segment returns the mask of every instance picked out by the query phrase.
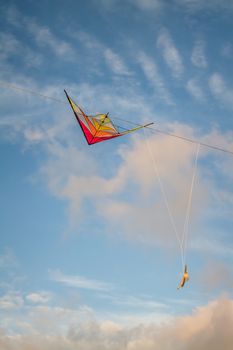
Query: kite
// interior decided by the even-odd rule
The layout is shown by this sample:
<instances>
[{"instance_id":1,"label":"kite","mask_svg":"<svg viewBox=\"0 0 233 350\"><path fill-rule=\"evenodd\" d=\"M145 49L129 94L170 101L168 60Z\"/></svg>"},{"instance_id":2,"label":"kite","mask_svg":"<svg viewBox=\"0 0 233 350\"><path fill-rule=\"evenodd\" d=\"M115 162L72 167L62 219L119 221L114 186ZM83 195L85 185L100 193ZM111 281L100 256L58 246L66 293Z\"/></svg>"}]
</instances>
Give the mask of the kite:
<instances>
[{"instance_id":1,"label":"kite","mask_svg":"<svg viewBox=\"0 0 233 350\"><path fill-rule=\"evenodd\" d=\"M70 97L64 89L64 91L72 109L85 137L88 144L91 145L100 142L128 134L135 131L153 124L154 123L150 123L145 125L141 125L133 128L129 130L125 130L121 132L118 129L113 123L111 119L109 118L108 114L98 114L91 116L87 116L78 105L74 103L74 102Z\"/></svg>"}]
</instances>

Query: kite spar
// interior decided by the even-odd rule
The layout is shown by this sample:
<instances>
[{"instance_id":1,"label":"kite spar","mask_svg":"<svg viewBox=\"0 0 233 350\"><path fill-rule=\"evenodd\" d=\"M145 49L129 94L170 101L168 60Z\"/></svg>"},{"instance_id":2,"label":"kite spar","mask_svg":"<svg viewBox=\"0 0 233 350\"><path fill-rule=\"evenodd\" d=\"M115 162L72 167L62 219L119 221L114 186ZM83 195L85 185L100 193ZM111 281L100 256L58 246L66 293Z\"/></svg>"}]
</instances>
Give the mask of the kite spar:
<instances>
[{"instance_id":1,"label":"kite spar","mask_svg":"<svg viewBox=\"0 0 233 350\"><path fill-rule=\"evenodd\" d=\"M64 91L72 109L77 120L85 137L87 142L89 145L104 141L121 136L125 135L138 130L146 127L154 123L151 123L144 125L137 126L131 129L120 132L109 117L108 114L97 114L93 116L87 116L83 111L71 98L67 93L65 89Z\"/></svg>"}]
</instances>

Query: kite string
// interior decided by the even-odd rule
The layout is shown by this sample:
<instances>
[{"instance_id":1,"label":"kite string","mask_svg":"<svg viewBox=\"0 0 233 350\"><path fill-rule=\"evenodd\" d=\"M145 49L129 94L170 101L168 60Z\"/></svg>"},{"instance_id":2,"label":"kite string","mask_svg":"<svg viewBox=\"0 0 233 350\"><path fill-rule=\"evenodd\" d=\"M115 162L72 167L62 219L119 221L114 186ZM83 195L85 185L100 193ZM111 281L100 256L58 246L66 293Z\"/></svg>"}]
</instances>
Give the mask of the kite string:
<instances>
[{"instance_id":1,"label":"kite string","mask_svg":"<svg viewBox=\"0 0 233 350\"><path fill-rule=\"evenodd\" d=\"M183 256L183 252L182 243L177 230L172 212L169 206L168 200L167 197L161 178L159 170L158 165L157 157L154 156L151 149L149 140L146 136L146 131L144 127L144 134L146 142L147 149L151 159L154 171L158 180L159 186L164 199L165 205L166 206L169 217L171 224L172 227L175 233L176 238L179 245L180 250L181 254L182 270L183 270L184 265Z\"/></svg>"},{"instance_id":2,"label":"kite string","mask_svg":"<svg viewBox=\"0 0 233 350\"><path fill-rule=\"evenodd\" d=\"M182 240L181 244L182 246L183 262L185 265L186 258L187 242L189 230L190 220L191 209L192 203L193 191L196 175L197 169L198 157L200 149L200 144L198 144L196 149L195 160L194 168L193 173L190 189L187 205L186 215L184 224Z\"/></svg>"}]
</instances>

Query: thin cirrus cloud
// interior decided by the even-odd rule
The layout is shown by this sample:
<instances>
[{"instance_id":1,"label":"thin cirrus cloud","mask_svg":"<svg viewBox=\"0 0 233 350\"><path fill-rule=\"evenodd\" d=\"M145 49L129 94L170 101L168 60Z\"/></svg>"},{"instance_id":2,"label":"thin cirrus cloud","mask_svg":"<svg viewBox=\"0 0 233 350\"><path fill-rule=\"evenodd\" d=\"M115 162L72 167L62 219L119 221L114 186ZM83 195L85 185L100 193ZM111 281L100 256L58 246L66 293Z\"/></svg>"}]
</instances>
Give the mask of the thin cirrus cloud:
<instances>
[{"instance_id":1,"label":"thin cirrus cloud","mask_svg":"<svg viewBox=\"0 0 233 350\"><path fill-rule=\"evenodd\" d=\"M85 48L89 50L89 54L93 55L93 59L94 61L98 60L98 57L103 57L104 60L107 67L111 70L113 74L123 76L128 76L132 75L132 73L121 56L120 54L116 53L113 49L108 47L101 42L92 35L89 34L83 31L79 31L77 37L80 42L85 46ZM93 52L94 54L91 53Z\"/></svg>"},{"instance_id":2,"label":"thin cirrus cloud","mask_svg":"<svg viewBox=\"0 0 233 350\"><path fill-rule=\"evenodd\" d=\"M202 102L205 100L205 96L202 88L197 79L193 78L188 81L186 87L187 91L191 94L190 95L194 97L197 101Z\"/></svg>"},{"instance_id":3,"label":"thin cirrus cloud","mask_svg":"<svg viewBox=\"0 0 233 350\"><path fill-rule=\"evenodd\" d=\"M0 297L0 310L10 310L17 309L23 306L24 302L22 297L18 292L14 292L12 291Z\"/></svg>"},{"instance_id":4,"label":"thin cirrus cloud","mask_svg":"<svg viewBox=\"0 0 233 350\"><path fill-rule=\"evenodd\" d=\"M23 15L16 7L9 7L6 13L6 18L9 23L17 28L24 29L33 36L35 42L39 48L48 49L56 56L67 60L71 60L77 58L77 54L75 50L68 42L63 40L59 38L53 33L49 27L40 25L35 21L28 17Z\"/></svg>"},{"instance_id":5,"label":"thin cirrus cloud","mask_svg":"<svg viewBox=\"0 0 233 350\"><path fill-rule=\"evenodd\" d=\"M205 44L203 40L199 40L196 42L191 55L191 60L193 64L199 68L207 68L207 61L205 53Z\"/></svg>"},{"instance_id":6,"label":"thin cirrus cloud","mask_svg":"<svg viewBox=\"0 0 233 350\"><path fill-rule=\"evenodd\" d=\"M213 73L209 80L209 86L211 91L215 98L217 98L224 106L230 108L228 107L233 108L233 90L231 87L227 86L227 84L221 74L217 73Z\"/></svg>"},{"instance_id":7,"label":"thin cirrus cloud","mask_svg":"<svg viewBox=\"0 0 233 350\"><path fill-rule=\"evenodd\" d=\"M174 104L171 97L169 92L166 87L165 83L162 77L159 72L159 70L155 61L155 59L153 59L144 52L142 51L137 55L138 59L138 62L147 79L149 82L159 94L160 98L167 102L170 106Z\"/></svg>"},{"instance_id":8,"label":"thin cirrus cloud","mask_svg":"<svg viewBox=\"0 0 233 350\"><path fill-rule=\"evenodd\" d=\"M160 50L161 50L163 58L171 71L173 76L179 80L182 76L184 71L184 67L182 58L179 52L177 47L175 45L168 30L167 29L163 29L160 33L157 40L157 45Z\"/></svg>"},{"instance_id":9,"label":"thin cirrus cloud","mask_svg":"<svg viewBox=\"0 0 233 350\"><path fill-rule=\"evenodd\" d=\"M221 0L223 1L215 0L208 0L204 1L200 0L174 0L175 3L183 7L188 11L192 13L199 11L205 10L209 10L218 11L219 9L232 10L233 10L233 4L231 0Z\"/></svg>"},{"instance_id":10,"label":"thin cirrus cloud","mask_svg":"<svg viewBox=\"0 0 233 350\"><path fill-rule=\"evenodd\" d=\"M96 291L104 291L106 292L111 290L114 288L112 284L96 280L90 279L87 278L82 276L76 275L66 275L61 272L62 271L56 270L49 270L49 276L52 281L62 284L68 287L91 290Z\"/></svg>"},{"instance_id":11,"label":"thin cirrus cloud","mask_svg":"<svg viewBox=\"0 0 233 350\"><path fill-rule=\"evenodd\" d=\"M12 57L16 57L20 59L27 67L35 67L39 66L42 62L43 61L42 56L38 53L36 53L30 48L25 44L18 40L14 35L10 33L9 33L4 32L0 33L0 45L2 49L1 48L0 59L0 65L4 65L6 66L8 62ZM6 68L5 69L4 67L4 72L6 69Z\"/></svg>"},{"instance_id":12,"label":"thin cirrus cloud","mask_svg":"<svg viewBox=\"0 0 233 350\"><path fill-rule=\"evenodd\" d=\"M149 11L156 10L160 10L162 6L162 1L160 0L130 0L130 2L136 6L141 10Z\"/></svg>"},{"instance_id":13,"label":"thin cirrus cloud","mask_svg":"<svg viewBox=\"0 0 233 350\"><path fill-rule=\"evenodd\" d=\"M50 292L41 291L39 292L33 292L27 295L26 297L27 301L28 301L35 304L44 304L48 303L51 299L52 296Z\"/></svg>"}]
</instances>

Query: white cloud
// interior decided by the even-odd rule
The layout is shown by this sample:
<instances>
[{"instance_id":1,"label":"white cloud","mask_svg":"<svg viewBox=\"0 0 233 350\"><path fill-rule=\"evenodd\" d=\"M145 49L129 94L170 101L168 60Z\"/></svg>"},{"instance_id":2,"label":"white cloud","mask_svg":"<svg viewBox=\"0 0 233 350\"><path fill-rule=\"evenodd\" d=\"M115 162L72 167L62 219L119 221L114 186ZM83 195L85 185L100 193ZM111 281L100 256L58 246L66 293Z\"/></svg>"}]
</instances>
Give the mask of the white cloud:
<instances>
[{"instance_id":1,"label":"white cloud","mask_svg":"<svg viewBox=\"0 0 233 350\"><path fill-rule=\"evenodd\" d=\"M233 51L233 47L231 43L230 42L226 42L223 46L221 50L221 52L222 56L223 56L230 59L231 57L232 59Z\"/></svg>"},{"instance_id":2,"label":"white cloud","mask_svg":"<svg viewBox=\"0 0 233 350\"><path fill-rule=\"evenodd\" d=\"M114 170L114 176L106 178L101 176L96 172L80 173L79 166L73 168L76 163L72 162L73 171L69 166L64 172L64 164L60 155L69 153L68 149L64 150L57 154L55 159L44 168L47 179L55 195L69 200L72 218L81 217L82 200L88 200L96 208L97 212L109 226L109 231L115 233L117 227L119 232L123 232L129 239L169 246L174 244L174 237L164 201L159 189L158 180L153 170L153 166L144 140L137 136L131 146L123 147L119 154L121 158L121 165ZM194 163L195 146L179 141L175 141L167 136L147 136L150 140L152 151L159 150L157 153L160 175L167 193L169 203L180 232L184 223L185 211ZM196 188L193 203L193 216L201 209L200 202L204 206L208 194L204 184L200 182ZM179 134L184 134L192 136L192 130L181 125L175 131ZM77 151L72 157L79 165L81 153ZM132 186L136 189L133 193L134 200L132 200ZM128 200L124 197L127 192Z\"/></svg>"},{"instance_id":3,"label":"white cloud","mask_svg":"<svg viewBox=\"0 0 233 350\"><path fill-rule=\"evenodd\" d=\"M0 44L1 48L0 59L0 63L1 65L6 64L8 60L14 57L21 59L24 64L28 67L35 67L39 66L42 62L43 61L42 57L39 53L35 53L32 49L17 39L14 35L10 33L6 33L2 32L1 34L0 32Z\"/></svg>"},{"instance_id":4,"label":"white cloud","mask_svg":"<svg viewBox=\"0 0 233 350\"><path fill-rule=\"evenodd\" d=\"M127 66L120 54L116 53L112 48L108 47L102 43L93 36L83 31L79 31L76 37L75 35L74 38L79 40L89 51L89 56L92 56L92 60L96 65L96 61L101 59L102 62L102 56L104 60L109 69L116 75L123 76L130 76L133 74L132 73Z\"/></svg>"},{"instance_id":5,"label":"white cloud","mask_svg":"<svg viewBox=\"0 0 233 350\"><path fill-rule=\"evenodd\" d=\"M147 11L153 11L153 13L156 11L160 10L163 5L163 2L160 0L127 0L123 2L125 6L125 3L128 3L140 10ZM110 10L118 8L118 6L120 10L122 5L122 0L99 0L101 1L96 1L99 6L99 2L101 3L103 7L107 10Z\"/></svg>"},{"instance_id":6,"label":"white cloud","mask_svg":"<svg viewBox=\"0 0 233 350\"><path fill-rule=\"evenodd\" d=\"M43 47L46 49L50 49L55 55L67 60L77 59L77 54L72 46L67 42L58 38L51 32L50 28L38 25L37 23L29 19L25 19L25 23L28 31L33 34L34 37L38 45L38 46Z\"/></svg>"},{"instance_id":7,"label":"white cloud","mask_svg":"<svg viewBox=\"0 0 233 350\"><path fill-rule=\"evenodd\" d=\"M140 53L136 56L138 57L138 61L145 75L148 80L159 94L161 98L171 105L174 104L172 101L171 97L165 85L165 83L160 74L157 66L155 60L150 57L143 52L138 52Z\"/></svg>"},{"instance_id":8,"label":"white cloud","mask_svg":"<svg viewBox=\"0 0 233 350\"><path fill-rule=\"evenodd\" d=\"M34 292L27 295L26 294L26 299L30 302L37 304L43 304L48 303L51 299L52 296L50 292L41 291L39 292Z\"/></svg>"},{"instance_id":9,"label":"white cloud","mask_svg":"<svg viewBox=\"0 0 233 350\"><path fill-rule=\"evenodd\" d=\"M15 292L10 292L0 297L0 309L7 310L17 309L23 306L24 302L22 297L19 293Z\"/></svg>"},{"instance_id":10,"label":"white cloud","mask_svg":"<svg viewBox=\"0 0 233 350\"><path fill-rule=\"evenodd\" d=\"M176 3L185 7L188 11L192 13L193 12L205 10L210 10L214 11L223 10L231 10L233 9L233 5L231 0L221 0L223 1L215 0L208 0L204 1L200 0L175 0L175 4Z\"/></svg>"},{"instance_id":11,"label":"white cloud","mask_svg":"<svg viewBox=\"0 0 233 350\"><path fill-rule=\"evenodd\" d=\"M198 40L195 44L195 45L192 52L191 59L192 63L196 66L200 68L207 68L207 60L205 54L205 44L203 40Z\"/></svg>"},{"instance_id":12,"label":"white cloud","mask_svg":"<svg viewBox=\"0 0 233 350\"><path fill-rule=\"evenodd\" d=\"M163 29L160 34L157 40L157 45L158 47L162 52L163 57L166 63L170 69L172 73L175 78L181 78L183 74L184 70L184 68L182 58L171 37L170 34L167 29Z\"/></svg>"},{"instance_id":13,"label":"white cloud","mask_svg":"<svg viewBox=\"0 0 233 350\"><path fill-rule=\"evenodd\" d=\"M215 73L210 77L209 82L209 86L212 93L225 107L229 107L232 108L233 106L233 88L232 88L228 86L227 85L224 79L220 74L216 73Z\"/></svg>"},{"instance_id":14,"label":"white cloud","mask_svg":"<svg viewBox=\"0 0 233 350\"><path fill-rule=\"evenodd\" d=\"M33 19L27 17L23 14L15 7L9 7L6 12L6 17L9 23L17 28L21 28L32 34L38 46L50 50L57 56L67 60L77 59L77 54L73 47L67 42L58 38L55 34L53 34L50 28L39 24ZM28 61L32 66L34 61L36 63L41 56L38 52L35 56L31 50L28 54Z\"/></svg>"},{"instance_id":15,"label":"white cloud","mask_svg":"<svg viewBox=\"0 0 233 350\"><path fill-rule=\"evenodd\" d=\"M103 53L107 64L113 72L114 74L121 75L131 75L130 71L128 69L120 56L114 52L110 48L106 48Z\"/></svg>"},{"instance_id":16,"label":"white cloud","mask_svg":"<svg viewBox=\"0 0 233 350\"><path fill-rule=\"evenodd\" d=\"M161 349L166 350L171 349L178 350L183 349L216 350L224 345L224 350L231 350L233 341L232 329L233 317L233 300L223 297L204 306L194 309L191 314L172 318L170 320L159 323L139 323L136 325L122 325L109 319L101 320L96 320L92 314L81 310L76 312L55 308L39 308L35 309L34 317L30 317L31 329L24 324L24 331L16 335L8 333L3 329L0 335L0 344L3 349L17 347L18 350L27 350L31 349L42 350L63 350L67 349L72 350L78 349L91 350L98 349L115 350L119 349L126 350L157 350ZM64 320L69 321L64 329ZM23 326L22 319L21 326ZM34 327L36 331L33 332Z\"/></svg>"},{"instance_id":17,"label":"white cloud","mask_svg":"<svg viewBox=\"0 0 233 350\"><path fill-rule=\"evenodd\" d=\"M138 7L141 10L147 11L160 10L163 4L161 1L162 0L129 0L133 5Z\"/></svg>"},{"instance_id":18,"label":"white cloud","mask_svg":"<svg viewBox=\"0 0 233 350\"><path fill-rule=\"evenodd\" d=\"M6 247L4 251L0 256L0 270L1 268L3 269L10 268L14 268L18 266L18 262L14 254L11 249L7 248Z\"/></svg>"},{"instance_id":19,"label":"white cloud","mask_svg":"<svg viewBox=\"0 0 233 350\"><path fill-rule=\"evenodd\" d=\"M60 270L51 271L53 270L49 271L50 278L51 280L65 285L69 287L71 287L83 289L87 289L97 291L109 291L113 289L113 285L110 284L105 282L89 279L85 277L77 275L66 275L59 271Z\"/></svg>"},{"instance_id":20,"label":"white cloud","mask_svg":"<svg viewBox=\"0 0 233 350\"><path fill-rule=\"evenodd\" d=\"M202 102L205 100L205 96L203 90L200 85L197 79L193 78L188 81L186 87L187 90L197 101Z\"/></svg>"},{"instance_id":21,"label":"white cloud","mask_svg":"<svg viewBox=\"0 0 233 350\"><path fill-rule=\"evenodd\" d=\"M142 309L147 310L153 311L160 309L167 309L169 306L166 304L153 299L149 297L136 296L120 295L107 295L106 298L111 300L111 302L117 305L122 306L125 308L129 308L134 309L138 311Z\"/></svg>"}]
</instances>

